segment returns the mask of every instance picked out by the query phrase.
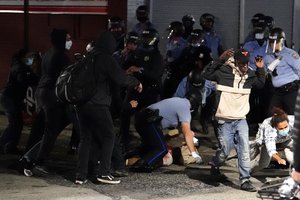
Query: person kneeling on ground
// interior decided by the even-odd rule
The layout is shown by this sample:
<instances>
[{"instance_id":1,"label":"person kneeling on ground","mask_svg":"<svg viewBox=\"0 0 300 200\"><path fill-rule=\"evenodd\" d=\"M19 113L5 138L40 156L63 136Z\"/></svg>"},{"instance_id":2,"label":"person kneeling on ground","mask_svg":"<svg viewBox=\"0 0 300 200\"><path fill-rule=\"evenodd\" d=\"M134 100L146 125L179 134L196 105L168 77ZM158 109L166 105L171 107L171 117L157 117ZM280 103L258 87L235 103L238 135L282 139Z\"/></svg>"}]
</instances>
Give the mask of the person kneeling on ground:
<instances>
[{"instance_id":1,"label":"person kneeling on ground","mask_svg":"<svg viewBox=\"0 0 300 200\"><path fill-rule=\"evenodd\" d=\"M273 160L277 161L279 165L286 165L286 160L291 164L293 163L293 154L292 150L293 145L292 134L292 130L294 123L294 115L287 115L281 108L273 107L272 117L265 119L259 128L254 143L250 145L251 149L260 149L260 156L254 159L252 169L252 173L262 169L268 167L272 159ZM281 148L284 152L286 159L287 160L283 159L278 152ZM256 155L252 155L253 158Z\"/></svg>"},{"instance_id":2,"label":"person kneeling on ground","mask_svg":"<svg viewBox=\"0 0 300 200\"><path fill-rule=\"evenodd\" d=\"M199 164L203 162L201 157L196 151L193 140L193 133L190 128L191 116L191 112L198 109L199 104L201 101L201 97L198 96L197 93L190 92L185 98L174 97L163 100L153 104L143 109L135 115L135 126L136 130L140 136L142 141L141 159L131 166L130 170L136 172L151 172L168 152L167 145L165 138L163 134L162 129L180 126L185 139L186 143L191 154Z\"/></svg>"}]
</instances>

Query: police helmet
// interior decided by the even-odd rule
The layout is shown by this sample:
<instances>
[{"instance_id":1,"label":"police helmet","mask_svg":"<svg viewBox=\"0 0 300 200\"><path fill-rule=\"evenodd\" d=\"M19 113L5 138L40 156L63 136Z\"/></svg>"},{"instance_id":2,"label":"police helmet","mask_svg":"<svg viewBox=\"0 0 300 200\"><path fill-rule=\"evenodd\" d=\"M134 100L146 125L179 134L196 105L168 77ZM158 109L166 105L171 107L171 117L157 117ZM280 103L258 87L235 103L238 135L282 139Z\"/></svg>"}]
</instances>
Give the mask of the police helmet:
<instances>
[{"instance_id":1,"label":"police helmet","mask_svg":"<svg viewBox=\"0 0 300 200\"><path fill-rule=\"evenodd\" d=\"M274 42L276 40L278 42L283 39L284 41L286 37L284 31L280 28L277 27L272 29L271 30L269 34L269 40L270 42Z\"/></svg>"},{"instance_id":2,"label":"police helmet","mask_svg":"<svg viewBox=\"0 0 300 200\"><path fill-rule=\"evenodd\" d=\"M138 21L143 22L147 21L148 20L149 10L148 12L148 7L146 5L143 5L139 6L136 10L136 16L138 20Z\"/></svg>"},{"instance_id":3,"label":"police helmet","mask_svg":"<svg viewBox=\"0 0 300 200\"><path fill-rule=\"evenodd\" d=\"M123 20L119 17L115 17L117 16L110 18L108 20L108 30L115 29L116 29L120 28L122 31L125 30L125 24L124 20Z\"/></svg>"},{"instance_id":4,"label":"police helmet","mask_svg":"<svg viewBox=\"0 0 300 200\"><path fill-rule=\"evenodd\" d=\"M169 34L168 38L172 37L173 36L177 37L182 35L183 34L185 29L183 25L184 24L179 21L174 21L170 23L168 28Z\"/></svg>"},{"instance_id":5,"label":"police helmet","mask_svg":"<svg viewBox=\"0 0 300 200\"><path fill-rule=\"evenodd\" d=\"M185 15L182 17L182 21L183 25L188 27L189 26L193 26L195 22L195 18L191 15L187 15L189 14Z\"/></svg>"},{"instance_id":6,"label":"police helmet","mask_svg":"<svg viewBox=\"0 0 300 200\"><path fill-rule=\"evenodd\" d=\"M269 29L272 29L274 27L275 23L274 18L270 16L264 16L264 20L266 25Z\"/></svg>"},{"instance_id":7,"label":"police helmet","mask_svg":"<svg viewBox=\"0 0 300 200\"><path fill-rule=\"evenodd\" d=\"M213 15L209 13L205 13L201 15L200 20L200 25L202 26L207 22L212 22L213 25L215 20L215 19L214 15Z\"/></svg>"},{"instance_id":8,"label":"police helmet","mask_svg":"<svg viewBox=\"0 0 300 200\"><path fill-rule=\"evenodd\" d=\"M147 28L149 29L145 29L142 33L141 38L141 42L143 46L143 47L152 46L156 46L158 44L159 40L159 34L157 30L153 28Z\"/></svg>"},{"instance_id":9,"label":"police helmet","mask_svg":"<svg viewBox=\"0 0 300 200\"><path fill-rule=\"evenodd\" d=\"M190 110L192 113L198 110L199 107L202 99L201 94L202 93L198 92L200 91L193 88L191 89L189 89L189 90L185 97L189 100L191 106Z\"/></svg>"},{"instance_id":10,"label":"police helmet","mask_svg":"<svg viewBox=\"0 0 300 200\"><path fill-rule=\"evenodd\" d=\"M194 47L196 47L201 46L201 45L204 41L205 34L203 30L199 29L194 29L190 34L187 40L190 45Z\"/></svg>"},{"instance_id":11,"label":"police helmet","mask_svg":"<svg viewBox=\"0 0 300 200\"><path fill-rule=\"evenodd\" d=\"M204 86L205 82L205 80L202 75L202 70L199 68L195 68L197 69L192 70L188 75L187 79L190 85L196 88L202 88Z\"/></svg>"},{"instance_id":12,"label":"police helmet","mask_svg":"<svg viewBox=\"0 0 300 200\"><path fill-rule=\"evenodd\" d=\"M251 22L253 26L253 28L257 27L258 23L264 23L264 14L260 13L256 13L255 16L254 14L251 20Z\"/></svg>"},{"instance_id":13,"label":"police helmet","mask_svg":"<svg viewBox=\"0 0 300 200\"><path fill-rule=\"evenodd\" d=\"M125 43L133 43L137 44L139 41L139 34L137 32L131 31L133 32L128 32L125 37Z\"/></svg>"}]
</instances>

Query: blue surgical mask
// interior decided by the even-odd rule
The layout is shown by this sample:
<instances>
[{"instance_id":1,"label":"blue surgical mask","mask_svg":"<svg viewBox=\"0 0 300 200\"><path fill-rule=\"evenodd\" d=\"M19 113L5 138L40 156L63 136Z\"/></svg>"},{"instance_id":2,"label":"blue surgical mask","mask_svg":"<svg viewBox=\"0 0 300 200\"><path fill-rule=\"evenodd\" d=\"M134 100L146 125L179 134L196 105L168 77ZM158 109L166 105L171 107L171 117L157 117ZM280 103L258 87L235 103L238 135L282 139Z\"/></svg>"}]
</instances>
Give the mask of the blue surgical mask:
<instances>
[{"instance_id":1,"label":"blue surgical mask","mask_svg":"<svg viewBox=\"0 0 300 200\"><path fill-rule=\"evenodd\" d=\"M289 127L287 127L287 128L282 130L278 130L278 134L283 137L285 137L289 135Z\"/></svg>"},{"instance_id":2,"label":"blue surgical mask","mask_svg":"<svg viewBox=\"0 0 300 200\"><path fill-rule=\"evenodd\" d=\"M31 56L30 58L26 58L25 63L27 66L31 66L33 63L33 59Z\"/></svg>"}]
</instances>

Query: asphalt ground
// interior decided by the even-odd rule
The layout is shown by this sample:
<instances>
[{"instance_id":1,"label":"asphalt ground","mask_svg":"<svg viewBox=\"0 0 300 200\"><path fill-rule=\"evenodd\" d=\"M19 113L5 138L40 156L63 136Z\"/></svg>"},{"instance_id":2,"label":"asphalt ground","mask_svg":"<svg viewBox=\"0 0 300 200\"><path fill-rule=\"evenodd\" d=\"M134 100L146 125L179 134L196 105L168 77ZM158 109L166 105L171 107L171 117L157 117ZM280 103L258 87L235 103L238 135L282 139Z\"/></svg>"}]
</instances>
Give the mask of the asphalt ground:
<instances>
[{"instance_id":1,"label":"asphalt ground","mask_svg":"<svg viewBox=\"0 0 300 200\"><path fill-rule=\"evenodd\" d=\"M257 199L257 193L253 192L246 192L239 189L240 185L236 165L236 160L234 157L226 162L226 165L220 169L224 177L215 177L210 175L210 166L207 164L210 160L215 151L214 146L216 140L211 127L209 128L210 134L206 135L196 132L196 136L199 140L200 146L198 150L204 161L204 165L199 165L193 164L188 166L176 165L165 166L158 169L151 173L134 173L130 172L128 177L121 178L121 184L115 185L95 184L89 181L88 183L80 186L74 184L74 173L76 164L77 156L67 154L71 132L70 126L61 133L52 152L47 165L52 173L46 176L42 176L26 177L22 174L18 172L18 167L17 162L20 156L16 155L0 155L0 199L23 199L27 200L50 199L110 199L118 199L122 200L137 199L171 200L176 199L205 199L244 200ZM287 169L266 169L253 175L251 179L255 186L259 188L267 181L278 179L289 175ZM25 125L19 148L23 149L28 137L30 127ZM175 146L181 144L183 140L182 136L171 138L170 143ZM3 131L7 123L6 117L0 114L0 131ZM136 136L133 127L131 127L132 133Z\"/></svg>"}]
</instances>

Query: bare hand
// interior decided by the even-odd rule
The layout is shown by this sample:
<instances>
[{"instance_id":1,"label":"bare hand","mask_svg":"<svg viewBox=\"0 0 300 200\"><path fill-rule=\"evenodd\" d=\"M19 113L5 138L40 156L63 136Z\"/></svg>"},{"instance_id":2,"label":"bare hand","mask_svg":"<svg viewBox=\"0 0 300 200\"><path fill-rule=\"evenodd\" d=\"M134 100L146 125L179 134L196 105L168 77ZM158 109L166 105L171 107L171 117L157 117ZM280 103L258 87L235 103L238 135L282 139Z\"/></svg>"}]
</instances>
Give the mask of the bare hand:
<instances>
[{"instance_id":1,"label":"bare hand","mask_svg":"<svg viewBox=\"0 0 300 200\"><path fill-rule=\"evenodd\" d=\"M281 159L277 161L279 163L277 164L286 165L286 160L282 159Z\"/></svg>"},{"instance_id":2,"label":"bare hand","mask_svg":"<svg viewBox=\"0 0 300 200\"><path fill-rule=\"evenodd\" d=\"M221 55L219 58L221 61L226 61L226 60L234 55L234 51L233 48L232 48L225 50Z\"/></svg>"},{"instance_id":3,"label":"bare hand","mask_svg":"<svg viewBox=\"0 0 300 200\"><path fill-rule=\"evenodd\" d=\"M298 183L300 183L300 172L298 172L294 170L293 171L291 174L291 176L294 180L295 181Z\"/></svg>"},{"instance_id":4,"label":"bare hand","mask_svg":"<svg viewBox=\"0 0 300 200\"><path fill-rule=\"evenodd\" d=\"M136 100L132 100L129 102L132 108L136 108L138 106L138 102Z\"/></svg>"},{"instance_id":5,"label":"bare hand","mask_svg":"<svg viewBox=\"0 0 300 200\"><path fill-rule=\"evenodd\" d=\"M257 68L263 68L264 66L263 58L260 56L256 56L255 59L255 64Z\"/></svg>"},{"instance_id":6,"label":"bare hand","mask_svg":"<svg viewBox=\"0 0 300 200\"><path fill-rule=\"evenodd\" d=\"M134 88L140 93L142 92L143 88L142 84L140 83L139 85Z\"/></svg>"}]
</instances>

